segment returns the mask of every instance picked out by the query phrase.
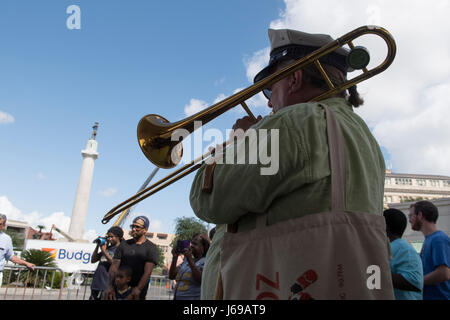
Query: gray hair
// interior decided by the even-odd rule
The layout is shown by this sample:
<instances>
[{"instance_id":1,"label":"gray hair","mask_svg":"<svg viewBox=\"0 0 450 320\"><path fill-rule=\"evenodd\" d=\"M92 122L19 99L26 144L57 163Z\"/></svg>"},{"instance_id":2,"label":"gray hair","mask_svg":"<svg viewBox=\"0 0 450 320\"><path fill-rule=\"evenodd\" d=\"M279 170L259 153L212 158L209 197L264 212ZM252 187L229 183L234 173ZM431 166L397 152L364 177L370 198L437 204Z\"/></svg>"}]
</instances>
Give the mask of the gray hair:
<instances>
[{"instance_id":1,"label":"gray hair","mask_svg":"<svg viewBox=\"0 0 450 320\"><path fill-rule=\"evenodd\" d=\"M6 215L0 213L0 220L1 220L5 221L3 222L6 223L7 219Z\"/></svg>"}]
</instances>

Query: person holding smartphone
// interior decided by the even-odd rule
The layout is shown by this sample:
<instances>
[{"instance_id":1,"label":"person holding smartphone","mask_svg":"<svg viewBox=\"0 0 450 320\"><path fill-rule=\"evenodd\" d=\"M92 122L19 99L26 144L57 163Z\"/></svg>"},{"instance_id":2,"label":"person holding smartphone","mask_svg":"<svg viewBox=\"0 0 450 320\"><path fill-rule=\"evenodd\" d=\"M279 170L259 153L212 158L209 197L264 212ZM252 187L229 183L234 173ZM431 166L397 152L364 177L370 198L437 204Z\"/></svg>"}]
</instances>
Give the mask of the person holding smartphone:
<instances>
[{"instance_id":1,"label":"person holding smartphone","mask_svg":"<svg viewBox=\"0 0 450 320\"><path fill-rule=\"evenodd\" d=\"M174 300L200 300L202 273L205 261L205 257L209 248L210 242L209 237L204 233L194 234L190 246L184 248L182 252L177 248L172 248L172 253L173 257L169 272L169 279L176 280L176 283L174 296ZM184 259L180 266L177 267L177 262L179 254L184 254Z\"/></svg>"},{"instance_id":2,"label":"person holding smartphone","mask_svg":"<svg viewBox=\"0 0 450 320\"><path fill-rule=\"evenodd\" d=\"M106 240L100 237L95 240L96 246L91 257L91 263L99 263L95 271L91 285L91 295L89 300L99 300L103 299L103 293L108 288L109 280L109 271L115 251L118 247L123 239L123 229L117 226L113 226L108 230Z\"/></svg>"}]
</instances>

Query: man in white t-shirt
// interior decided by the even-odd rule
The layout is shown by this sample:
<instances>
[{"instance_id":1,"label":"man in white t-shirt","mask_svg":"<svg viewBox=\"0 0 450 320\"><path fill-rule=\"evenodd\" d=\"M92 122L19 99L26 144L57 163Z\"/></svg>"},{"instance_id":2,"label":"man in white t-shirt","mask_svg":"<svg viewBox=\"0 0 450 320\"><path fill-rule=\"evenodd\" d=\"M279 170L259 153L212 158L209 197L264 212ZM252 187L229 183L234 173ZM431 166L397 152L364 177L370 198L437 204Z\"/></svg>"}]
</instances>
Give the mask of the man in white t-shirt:
<instances>
[{"instance_id":1,"label":"man in white t-shirt","mask_svg":"<svg viewBox=\"0 0 450 320\"><path fill-rule=\"evenodd\" d=\"M3 273L3 269L7 261L10 261L17 264L24 265L30 269L34 270L35 265L23 260L16 256L14 254L11 237L2 231L6 228L6 223L7 219L6 215L0 213L0 287L2 283Z\"/></svg>"}]
</instances>

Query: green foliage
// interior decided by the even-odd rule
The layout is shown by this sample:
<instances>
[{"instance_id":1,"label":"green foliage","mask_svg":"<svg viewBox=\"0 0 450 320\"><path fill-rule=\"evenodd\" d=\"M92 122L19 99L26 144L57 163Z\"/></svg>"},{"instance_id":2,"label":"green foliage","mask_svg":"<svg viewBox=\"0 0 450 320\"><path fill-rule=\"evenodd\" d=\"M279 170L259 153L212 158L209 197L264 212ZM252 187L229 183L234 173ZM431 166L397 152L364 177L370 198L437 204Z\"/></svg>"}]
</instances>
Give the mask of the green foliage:
<instances>
[{"instance_id":1,"label":"green foliage","mask_svg":"<svg viewBox=\"0 0 450 320\"><path fill-rule=\"evenodd\" d=\"M52 287L54 289L60 289L63 273L59 271L52 271L52 270L45 272L45 270L39 270L29 271L26 269L21 268L19 273L18 269L14 270L5 270L3 273L3 278L2 285L6 285L9 280L9 283L14 285L14 283L19 282L19 286L26 285L27 287L31 287L36 286L36 288ZM66 273L66 279L70 275Z\"/></svg>"},{"instance_id":2,"label":"green foliage","mask_svg":"<svg viewBox=\"0 0 450 320\"><path fill-rule=\"evenodd\" d=\"M402 203L407 202L415 202L423 200L425 200L425 198L421 197L405 197L399 201Z\"/></svg>"},{"instance_id":3,"label":"green foliage","mask_svg":"<svg viewBox=\"0 0 450 320\"><path fill-rule=\"evenodd\" d=\"M51 257L51 253L44 251L36 249L28 249L30 250L22 251L21 258L26 261L32 263L36 266L45 267L56 267L57 265L53 258ZM25 283L27 287L28 286L33 286L36 282L36 285L40 285L40 281L44 281L45 270L38 270L30 273L24 272L20 276L21 281ZM51 280L54 272L49 273L47 272L46 286L47 285L51 284Z\"/></svg>"},{"instance_id":4,"label":"green foliage","mask_svg":"<svg viewBox=\"0 0 450 320\"><path fill-rule=\"evenodd\" d=\"M28 249L30 250L23 251L21 255L22 259L28 262L32 263L37 266L48 267L56 267L57 265L53 258L51 257L51 253L49 252L44 251L35 249Z\"/></svg>"},{"instance_id":5,"label":"green foliage","mask_svg":"<svg viewBox=\"0 0 450 320\"><path fill-rule=\"evenodd\" d=\"M164 253L161 247L159 246L157 246L158 250L158 264L156 265L161 266L165 265L164 264Z\"/></svg>"},{"instance_id":6,"label":"green foliage","mask_svg":"<svg viewBox=\"0 0 450 320\"><path fill-rule=\"evenodd\" d=\"M63 276L63 272L53 271L48 274L48 279L46 279L46 283L50 286L51 283L53 289L58 289L61 287L61 283ZM69 276L68 272L67 274L66 272L66 278L70 277ZM64 287L67 287L67 284L64 284ZM52 281L53 279L53 283L52 285Z\"/></svg>"},{"instance_id":7,"label":"green foliage","mask_svg":"<svg viewBox=\"0 0 450 320\"><path fill-rule=\"evenodd\" d=\"M3 286L8 282L9 278L10 270L5 270L2 272L3 278L2 276L2 281L1 285Z\"/></svg>"},{"instance_id":8,"label":"green foliage","mask_svg":"<svg viewBox=\"0 0 450 320\"><path fill-rule=\"evenodd\" d=\"M175 237L171 244L172 248L176 246L177 240L191 240L194 234L199 233L207 233L207 228L203 221L200 220L193 217L180 217L175 220Z\"/></svg>"},{"instance_id":9,"label":"green foliage","mask_svg":"<svg viewBox=\"0 0 450 320\"><path fill-rule=\"evenodd\" d=\"M4 232L11 237L12 242L14 250L22 250L22 249L24 245L24 238L23 234L17 231L10 229L6 229Z\"/></svg>"}]
</instances>

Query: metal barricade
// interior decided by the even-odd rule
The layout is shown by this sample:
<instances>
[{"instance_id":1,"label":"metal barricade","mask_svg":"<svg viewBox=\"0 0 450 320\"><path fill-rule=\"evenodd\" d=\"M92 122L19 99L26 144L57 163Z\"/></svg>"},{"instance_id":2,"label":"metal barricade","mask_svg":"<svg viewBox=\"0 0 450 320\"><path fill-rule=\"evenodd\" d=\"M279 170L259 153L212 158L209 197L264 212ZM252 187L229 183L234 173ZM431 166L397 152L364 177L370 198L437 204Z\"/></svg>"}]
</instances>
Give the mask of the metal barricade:
<instances>
[{"instance_id":1,"label":"metal barricade","mask_svg":"<svg viewBox=\"0 0 450 320\"><path fill-rule=\"evenodd\" d=\"M5 265L3 272L3 283L0 287L0 300L89 300L91 293L91 285L94 271L77 271L71 274L65 273L59 268L40 267L36 266L34 270L30 270L24 266L18 265ZM173 281L166 276L161 276L155 275L150 278L148 291L146 297L147 300L169 300L173 299Z\"/></svg>"},{"instance_id":2,"label":"metal barricade","mask_svg":"<svg viewBox=\"0 0 450 320\"><path fill-rule=\"evenodd\" d=\"M62 296L65 279L65 274L60 268L36 267L33 271L23 266L10 266L6 265L3 270L2 275L3 280L0 289L0 300L61 300Z\"/></svg>"},{"instance_id":3,"label":"metal barricade","mask_svg":"<svg viewBox=\"0 0 450 320\"><path fill-rule=\"evenodd\" d=\"M162 276L152 275L149 282L149 286L148 291L146 296L146 300L169 300L173 299L173 281L167 278L169 276Z\"/></svg>"},{"instance_id":4,"label":"metal barricade","mask_svg":"<svg viewBox=\"0 0 450 320\"><path fill-rule=\"evenodd\" d=\"M68 277L66 283L67 289L63 289L63 300L89 300L91 293L91 285L94 273L94 271L85 271L81 270L73 273Z\"/></svg>"}]
</instances>

